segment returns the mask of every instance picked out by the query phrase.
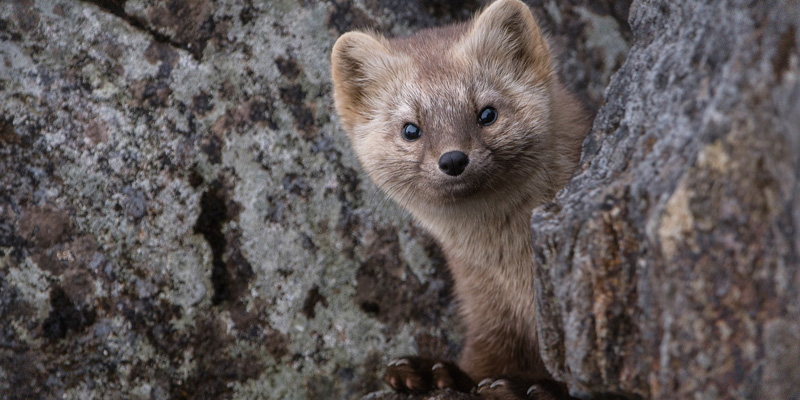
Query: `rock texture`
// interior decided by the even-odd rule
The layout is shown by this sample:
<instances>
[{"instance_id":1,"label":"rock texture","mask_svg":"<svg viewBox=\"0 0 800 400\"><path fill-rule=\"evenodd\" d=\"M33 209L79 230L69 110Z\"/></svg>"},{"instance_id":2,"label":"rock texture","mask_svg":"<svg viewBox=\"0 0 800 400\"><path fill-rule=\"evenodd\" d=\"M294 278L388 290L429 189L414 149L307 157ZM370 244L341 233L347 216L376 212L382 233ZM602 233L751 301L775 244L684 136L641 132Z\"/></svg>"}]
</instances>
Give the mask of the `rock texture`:
<instances>
[{"instance_id":1,"label":"rock texture","mask_svg":"<svg viewBox=\"0 0 800 400\"><path fill-rule=\"evenodd\" d=\"M788 1L654 1L636 1L629 14L635 42L626 61L607 88L605 104L585 145L581 171L552 204L537 209L533 217L539 327L546 364L557 377L568 382L574 393L585 395L614 394L629 398L673 399L677 398L800 399L800 201L800 4Z\"/></svg>"},{"instance_id":2,"label":"rock texture","mask_svg":"<svg viewBox=\"0 0 800 400\"><path fill-rule=\"evenodd\" d=\"M467 18L484 3L475 1L395 0L268 1L232 0L0 0L0 199L0 399L169 398L353 399L381 388L382 364L406 352L456 356L460 342L442 258L435 244L364 179L333 113L328 58L336 36L355 27L372 27L395 35ZM587 102L597 104L612 73L623 63L631 37L625 24L628 2L530 1L563 52L563 70Z\"/></svg>"}]
</instances>

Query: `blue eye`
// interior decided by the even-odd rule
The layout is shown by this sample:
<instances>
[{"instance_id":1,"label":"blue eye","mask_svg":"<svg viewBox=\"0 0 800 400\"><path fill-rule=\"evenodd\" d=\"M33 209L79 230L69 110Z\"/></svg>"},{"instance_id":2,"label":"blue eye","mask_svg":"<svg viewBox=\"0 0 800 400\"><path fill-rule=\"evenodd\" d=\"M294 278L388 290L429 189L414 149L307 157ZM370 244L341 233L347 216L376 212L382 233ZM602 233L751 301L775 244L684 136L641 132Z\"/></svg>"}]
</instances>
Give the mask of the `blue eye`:
<instances>
[{"instance_id":1,"label":"blue eye","mask_svg":"<svg viewBox=\"0 0 800 400\"><path fill-rule=\"evenodd\" d=\"M416 124L408 123L403 126L402 132L402 137L407 141L415 141L421 137L422 133L420 129Z\"/></svg>"},{"instance_id":2,"label":"blue eye","mask_svg":"<svg viewBox=\"0 0 800 400\"><path fill-rule=\"evenodd\" d=\"M496 110L492 107L484 107L478 114L477 121L479 125L484 126L488 126L492 124L496 121L498 115Z\"/></svg>"}]
</instances>

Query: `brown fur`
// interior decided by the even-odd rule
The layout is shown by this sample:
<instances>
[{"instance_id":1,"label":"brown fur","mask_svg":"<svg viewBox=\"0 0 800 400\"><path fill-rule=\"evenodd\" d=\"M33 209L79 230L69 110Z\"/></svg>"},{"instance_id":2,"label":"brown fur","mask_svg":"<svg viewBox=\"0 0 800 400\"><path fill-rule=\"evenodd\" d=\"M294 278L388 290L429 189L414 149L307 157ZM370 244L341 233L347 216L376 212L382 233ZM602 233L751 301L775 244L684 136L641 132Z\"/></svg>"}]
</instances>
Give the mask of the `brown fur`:
<instances>
[{"instance_id":1,"label":"brown fur","mask_svg":"<svg viewBox=\"0 0 800 400\"><path fill-rule=\"evenodd\" d=\"M409 212L440 241L454 278L456 294L467 330L465 347L459 365L475 380L506 374L537 378L549 378L539 355L535 321L534 288L529 219L533 208L551 199L575 171L589 122L586 112L556 78L548 45L526 5L518 0L500 0L467 23L420 32L411 38L388 40L375 33L350 32L339 38L332 51L332 70L336 108L361 164L377 185ZM450 176L438 170L438 157L454 149L469 154L470 163L460 176ZM478 111L491 104L499 113L493 125L482 127L475 122ZM421 139L409 143L400 136L405 123L416 123L423 131Z\"/></svg>"}]
</instances>

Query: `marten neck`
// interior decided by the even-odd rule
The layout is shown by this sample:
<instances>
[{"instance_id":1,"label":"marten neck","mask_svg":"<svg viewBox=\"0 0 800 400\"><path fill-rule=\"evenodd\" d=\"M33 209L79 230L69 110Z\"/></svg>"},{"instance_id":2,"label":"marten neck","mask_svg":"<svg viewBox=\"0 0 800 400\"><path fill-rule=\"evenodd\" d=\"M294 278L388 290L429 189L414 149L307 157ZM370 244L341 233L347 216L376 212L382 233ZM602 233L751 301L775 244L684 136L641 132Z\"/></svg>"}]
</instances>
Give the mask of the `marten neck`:
<instances>
[{"instance_id":1,"label":"marten neck","mask_svg":"<svg viewBox=\"0 0 800 400\"><path fill-rule=\"evenodd\" d=\"M517 254L524 248L530 248L530 216L533 209L533 205L506 206L479 201L475 201L476 205L468 204L457 204L447 207L440 207L414 212L415 216L433 235L441 244L446 253L457 258L494 265L502 264L502 253L512 253Z\"/></svg>"},{"instance_id":2,"label":"marten neck","mask_svg":"<svg viewBox=\"0 0 800 400\"><path fill-rule=\"evenodd\" d=\"M481 379L497 373L523 375L538 379L550 378L538 355L536 336L535 304L530 219L532 205L520 206L503 210L498 207L484 207L482 212L473 212L466 211L416 216L439 241L447 257L449 267L454 279L455 291L466 332L465 352L462 356L462 368L474 379ZM496 349L489 358L482 357L482 353L473 351L475 347Z\"/></svg>"}]
</instances>

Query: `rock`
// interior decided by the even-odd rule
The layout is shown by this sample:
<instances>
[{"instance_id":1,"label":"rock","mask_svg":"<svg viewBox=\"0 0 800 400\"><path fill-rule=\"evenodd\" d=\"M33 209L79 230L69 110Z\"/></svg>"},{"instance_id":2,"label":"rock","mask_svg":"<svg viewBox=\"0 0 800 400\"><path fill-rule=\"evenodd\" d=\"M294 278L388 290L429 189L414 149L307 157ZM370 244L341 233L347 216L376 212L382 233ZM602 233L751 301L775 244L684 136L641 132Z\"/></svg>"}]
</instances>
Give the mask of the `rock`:
<instances>
[{"instance_id":1,"label":"rock","mask_svg":"<svg viewBox=\"0 0 800 400\"><path fill-rule=\"evenodd\" d=\"M589 397L612 393L627 398L669 399L680 398L800 398L800 369L795 362L800 354L800 188L800 59L798 51L800 8L796 2L688 1L642 1L635 3L629 16L635 40L627 59L608 87L605 103L584 146L581 171L553 203L536 209L532 219L540 339L546 364L558 379L567 381L573 393Z\"/></svg>"},{"instance_id":2,"label":"rock","mask_svg":"<svg viewBox=\"0 0 800 400\"><path fill-rule=\"evenodd\" d=\"M437 245L364 178L332 110L328 54L337 36L355 27L371 27L397 35L470 17L484 2L369 0L294 1L58 0L9 0L0 4L0 237L0 398L133 398L212 398L353 399L384 388L380 380L384 363L400 354L419 353L455 358L460 339L450 293L450 281ZM631 37L625 23L628 2L530 1L560 49L563 73L585 101L597 107L610 75L623 63ZM779 323L770 337L778 344L792 338Z\"/></svg>"}]
</instances>

